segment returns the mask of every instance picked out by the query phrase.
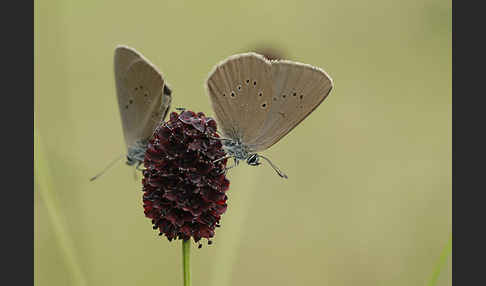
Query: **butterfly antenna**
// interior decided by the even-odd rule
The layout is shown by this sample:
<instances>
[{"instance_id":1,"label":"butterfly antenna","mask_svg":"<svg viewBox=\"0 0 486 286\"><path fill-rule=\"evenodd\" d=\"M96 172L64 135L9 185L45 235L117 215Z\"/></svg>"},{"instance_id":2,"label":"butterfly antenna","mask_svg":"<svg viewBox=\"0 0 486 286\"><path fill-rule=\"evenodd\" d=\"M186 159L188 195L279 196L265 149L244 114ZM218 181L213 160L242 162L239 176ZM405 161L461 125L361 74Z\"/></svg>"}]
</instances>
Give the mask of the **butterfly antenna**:
<instances>
[{"instance_id":1,"label":"butterfly antenna","mask_svg":"<svg viewBox=\"0 0 486 286\"><path fill-rule=\"evenodd\" d=\"M277 173L280 177L287 179L288 179L288 176L284 173L276 166L266 157L262 155L257 155L260 157L266 160Z\"/></svg>"},{"instance_id":2,"label":"butterfly antenna","mask_svg":"<svg viewBox=\"0 0 486 286\"><path fill-rule=\"evenodd\" d=\"M207 136L211 139L223 141L234 141L233 139L223 138L215 137L211 136Z\"/></svg>"},{"instance_id":3,"label":"butterfly antenna","mask_svg":"<svg viewBox=\"0 0 486 286\"><path fill-rule=\"evenodd\" d=\"M124 157L124 155L122 154L114 160L106 167L101 172L94 176L95 177L90 178L90 181L93 181L98 178L102 175L108 170L116 163Z\"/></svg>"},{"instance_id":4,"label":"butterfly antenna","mask_svg":"<svg viewBox=\"0 0 486 286\"><path fill-rule=\"evenodd\" d=\"M231 158L231 156L227 155L228 156L224 156L212 162L215 163L222 160L229 158Z\"/></svg>"}]
</instances>

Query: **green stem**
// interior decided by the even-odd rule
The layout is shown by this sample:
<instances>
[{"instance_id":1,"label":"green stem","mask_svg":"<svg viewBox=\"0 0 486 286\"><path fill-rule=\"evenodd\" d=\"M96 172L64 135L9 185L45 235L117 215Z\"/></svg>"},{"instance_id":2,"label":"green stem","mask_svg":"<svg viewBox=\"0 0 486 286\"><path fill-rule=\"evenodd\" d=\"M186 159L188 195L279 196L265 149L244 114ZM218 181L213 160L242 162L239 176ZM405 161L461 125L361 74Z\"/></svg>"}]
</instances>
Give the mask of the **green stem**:
<instances>
[{"instance_id":1,"label":"green stem","mask_svg":"<svg viewBox=\"0 0 486 286\"><path fill-rule=\"evenodd\" d=\"M190 259L190 248L191 246L190 239L186 240L183 240L182 244L183 260L183 270L184 282L184 286L191 286L191 278Z\"/></svg>"}]
</instances>

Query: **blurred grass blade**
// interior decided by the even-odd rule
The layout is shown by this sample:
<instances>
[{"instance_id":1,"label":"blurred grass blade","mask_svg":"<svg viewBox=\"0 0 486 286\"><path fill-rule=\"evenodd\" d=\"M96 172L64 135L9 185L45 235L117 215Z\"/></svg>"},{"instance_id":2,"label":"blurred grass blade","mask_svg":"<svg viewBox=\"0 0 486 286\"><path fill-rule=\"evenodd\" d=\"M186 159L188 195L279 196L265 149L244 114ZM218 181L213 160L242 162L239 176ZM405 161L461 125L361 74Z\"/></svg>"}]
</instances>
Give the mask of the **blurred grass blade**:
<instances>
[{"instance_id":1,"label":"blurred grass blade","mask_svg":"<svg viewBox=\"0 0 486 286\"><path fill-rule=\"evenodd\" d=\"M438 278L440 274L442 269L445 265L448 259L448 258L452 251L452 234L451 232L448 242L442 251L438 263L437 263L432 277L428 285L429 286L434 286L437 284Z\"/></svg>"},{"instance_id":2,"label":"blurred grass blade","mask_svg":"<svg viewBox=\"0 0 486 286\"><path fill-rule=\"evenodd\" d=\"M68 269L71 273L73 284L82 286L87 285L84 277L77 261L71 239L66 231L61 215L57 207L57 203L53 191L51 178L48 167L48 163L43 148L39 133L34 125L34 178L36 189L41 197L41 199L45 205L52 228L54 232L54 236L57 238L59 247Z\"/></svg>"},{"instance_id":3,"label":"blurred grass blade","mask_svg":"<svg viewBox=\"0 0 486 286\"><path fill-rule=\"evenodd\" d=\"M233 172L231 179L235 181L245 181L239 185L240 190L234 190L231 194L231 204L228 209L222 222L224 225L219 231L217 236L218 241L216 251L214 255L214 266L210 277L211 281L209 285L215 286L224 285L231 285L232 276L238 264L238 252L241 246L241 242L244 236L243 234L246 220L249 214L250 207L255 196L255 192L258 188L258 180L253 177L242 178L237 172Z\"/></svg>"}]
</instances>

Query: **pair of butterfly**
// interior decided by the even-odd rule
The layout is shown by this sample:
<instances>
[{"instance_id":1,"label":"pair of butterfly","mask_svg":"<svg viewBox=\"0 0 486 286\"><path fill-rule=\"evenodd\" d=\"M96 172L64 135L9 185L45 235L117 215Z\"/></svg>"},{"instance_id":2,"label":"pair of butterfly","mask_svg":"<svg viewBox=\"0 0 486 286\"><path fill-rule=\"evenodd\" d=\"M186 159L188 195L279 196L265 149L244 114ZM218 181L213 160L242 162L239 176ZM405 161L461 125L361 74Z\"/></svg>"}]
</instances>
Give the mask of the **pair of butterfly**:
<instances>
[{"instance_id":1,"label":"pair of butterfly","mask_svg":"<svg viewBox=\"0 0 486 286\"><path fill-rule=\"evenodd\" d=\"M240 160L252 166L260 165L260 158L267 161L281 178L288 177L266 157L257 153L269 148L281 139L317 108L328 95L333 86L332 79L322 69L305 64L284 60L270 61L255 53L244 53L231 56L214 67L205 83L217 121L222 131L222 144L227 153L225 157L218 159L233 158L236 166ZM142 55L134 49L126 46L118 46L115 50L114 65L116 89L125 140L127 147L127 164L140 166L143 162L148 142L156 126L165 119L171 104L171 90L166 84L159 70ZM102 172L90 180L94 180L110 167L115 161Z\"/></svg>"}]
</instances>

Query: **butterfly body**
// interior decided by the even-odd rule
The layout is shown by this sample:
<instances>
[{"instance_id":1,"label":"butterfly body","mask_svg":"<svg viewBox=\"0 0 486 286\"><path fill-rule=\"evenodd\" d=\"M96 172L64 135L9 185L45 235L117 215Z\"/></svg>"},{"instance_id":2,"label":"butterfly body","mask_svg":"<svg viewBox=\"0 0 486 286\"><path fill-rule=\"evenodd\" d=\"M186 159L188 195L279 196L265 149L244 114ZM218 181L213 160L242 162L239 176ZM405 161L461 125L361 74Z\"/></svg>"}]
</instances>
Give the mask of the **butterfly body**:
<instances>
[{"instance_id":1,"label":"butterfly body","mask_svg":"<svg viewBox=\"0 0 486 286\"><path fill-rule=\"evenodd\" d=\"M126 159L126 164L130 166L136 165L136 167L137 167L143 163L148 144L148 140L141 140L143 139L135 141L135 142L132 146L128 147Z\"/></svg>"},{"instance_id":2,"label":"butterfly body","mask_svg":"<svg viewBox=\"0 0 486 286\"><path fill-rule=\"evenodd\" d=\"M229 139L231 140L223 140L223 146L229 155L237 160L246 160L252 155L253 155L251 151L246 145L241 143L240 140L233 140Z\"/></svg>"}]
</instances>

